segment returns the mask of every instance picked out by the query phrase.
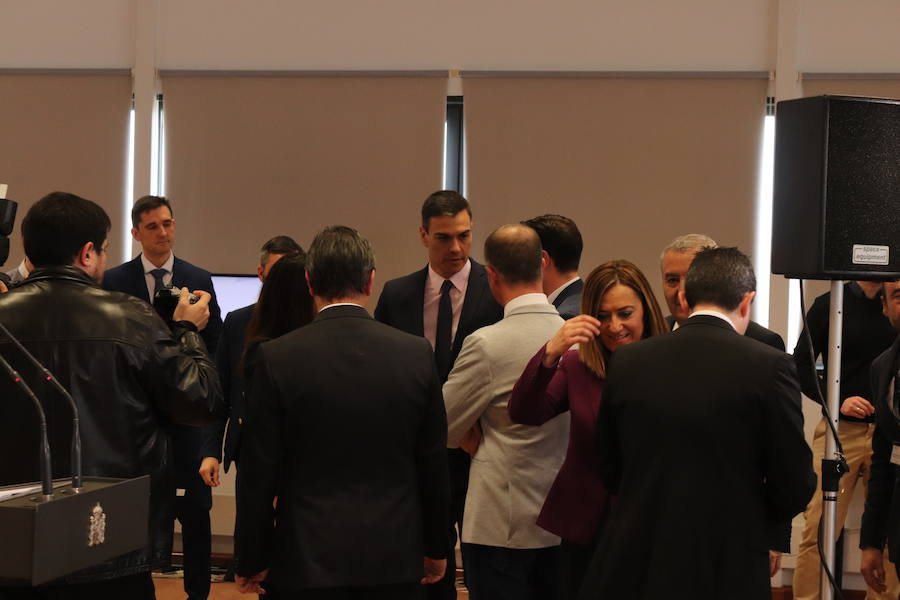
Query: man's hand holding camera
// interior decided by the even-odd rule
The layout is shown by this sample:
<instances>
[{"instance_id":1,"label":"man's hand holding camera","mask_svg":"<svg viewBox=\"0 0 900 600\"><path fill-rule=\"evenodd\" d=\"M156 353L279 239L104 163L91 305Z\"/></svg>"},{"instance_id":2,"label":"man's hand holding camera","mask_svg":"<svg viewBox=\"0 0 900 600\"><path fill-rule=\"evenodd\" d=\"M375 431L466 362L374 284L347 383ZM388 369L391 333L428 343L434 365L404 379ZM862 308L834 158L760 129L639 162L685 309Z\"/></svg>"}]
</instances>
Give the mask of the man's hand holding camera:
<instances>
[{"instance_id":1,"label":"man's hand holding camera","mask_svg":"<svg viewBox=\"0 0 900 600\"><path fill-rule=\"evenodd\" d=\"M202 331L206 326L210 317L209 304L211 296L208 292L197 290L191 292L184 286L180 291L180 295L178 303L173 314L173 321L188 321L192 323L196 326L198 331ZM192 294L198 298L195 302L191 303L191 296Z\"/></svg>"}]
</instances>

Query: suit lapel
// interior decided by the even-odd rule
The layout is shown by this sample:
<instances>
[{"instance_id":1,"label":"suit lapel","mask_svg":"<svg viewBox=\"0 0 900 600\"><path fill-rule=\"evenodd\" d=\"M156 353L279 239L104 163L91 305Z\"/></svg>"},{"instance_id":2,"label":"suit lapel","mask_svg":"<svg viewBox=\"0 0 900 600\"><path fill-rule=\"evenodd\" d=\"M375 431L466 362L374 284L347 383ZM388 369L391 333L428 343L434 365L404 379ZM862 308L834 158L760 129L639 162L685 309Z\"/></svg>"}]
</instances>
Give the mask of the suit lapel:
<instances>
[{"instance_id":1,"label":"suit lapel","mask_svg":"<svg viewBox=\"0 0 900 600\"><path fill-rule=\"evenodd\" d=\"M584 283L582 279L579 279L572 283L562 290L562 291L556 298L553 303L556 308L559 308L565 300L574 295L582 290Z\"/></svg>"},{"instance_id":2,"label":"suit lapel","mask_svg":"<svg viewBox=\"0 0 900 600\"><path fill-rule=\"evenodd\" d=\"M143 265L141 259L142 255L140 253L137 257L128 263L128 267L130 274L131 283L134 287L130 290L130 294L139 298L146 302L151 303L144 274Z\"/></svg>"},{"instance_id":3,"label":"suit lapel","mask_svg":"<svg viewBox=\"0 0 900 600\"><path fill-rule=\"evenodd\" d=\"M186 276L183 261L173 256L172 279L172 285L177 288L179 288L189 284L185 279Z\"/></svg>"},{"instance_id":4,"label":"suit lapel","mask_svg":"<svg viewBox=\"0 0 900 600\"><path fill-rule=\"evenodd\" d=\"M412 306L407 314L411 315L412 322L408 331L414 335L424 337L424 325L423 321L424 315L424 300L425 288L428 272L428 264L425 268L418 272L412 281L413 285L412 293L407 296L412 302Z\"/></svg>"},{"instance_id":5,"label":"suit lapel","mask_svg":"<svg viewBox=\"0 0 900 600\"><path fill-rule=\"evenodd\" d=\"M489 291L484 267L470 258L471 269L456 334L453 343L453 353L457 355L461 348L465 335L460 332L471 332L471 322L478 313L484 291Z\"/></svg>"},{"instance_id":6,"label":"suit lapel","mask_svg":"<svg viewBox=\"0 0 900 600\"><path fill-rule=\"evenodd\" d=\"M894 377L895 373L894 365L897 365L897 360L898 352L900 352L900 337L898 337L891 346L888 358L888 363L880 374L879 389L880 394L887 394L890 388L891 379ZM889 398L887 401L886 406L891 407L892 403Z\"/></svg>"}]
</instances>

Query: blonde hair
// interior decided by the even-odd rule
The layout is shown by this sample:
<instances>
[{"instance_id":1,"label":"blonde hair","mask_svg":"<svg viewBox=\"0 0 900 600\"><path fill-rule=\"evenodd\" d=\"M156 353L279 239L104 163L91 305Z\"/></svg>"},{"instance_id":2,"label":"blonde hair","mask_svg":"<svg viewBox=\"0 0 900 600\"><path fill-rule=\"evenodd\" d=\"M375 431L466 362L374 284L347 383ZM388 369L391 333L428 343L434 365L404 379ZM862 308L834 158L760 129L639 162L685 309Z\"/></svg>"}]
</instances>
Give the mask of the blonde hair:
<instances>
[{"instance_id":1,"label":"blonde hair","mask_svg":"<svg viewBox=\"0 0 900 600\"><path fill-rule=\"evenodd\" d=\"M643 311L644 339L669 330L654 294L647 279L637 266L626 260L614 260L599 265L586 278L581 301L581 313L596 316L604 296L612 288L617 285L623 285L632 289L641 300ZM581 361L600 378L605 378L610 352L597 337L589 342L581 344L578 351Z\"/></svg>"}]
</instances>

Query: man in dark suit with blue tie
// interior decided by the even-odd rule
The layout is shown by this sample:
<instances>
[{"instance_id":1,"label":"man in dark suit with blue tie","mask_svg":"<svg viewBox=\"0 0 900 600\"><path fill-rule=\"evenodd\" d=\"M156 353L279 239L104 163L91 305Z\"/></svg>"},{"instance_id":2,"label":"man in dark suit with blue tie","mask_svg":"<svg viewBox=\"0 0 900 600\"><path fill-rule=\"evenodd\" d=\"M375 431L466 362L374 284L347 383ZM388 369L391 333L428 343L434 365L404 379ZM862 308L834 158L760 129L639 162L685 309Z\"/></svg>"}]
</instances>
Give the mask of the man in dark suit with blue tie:
<instances>
[{"instance_id":1,"label":"man in dark suit with blue tie","mask_svg":"<svg viewBox=\"0 0 900 600\"><path fill-rule=\"evenodd\" d=\"M581 299L584 283L578 274L578 270L583 247L582 237L574 221L564 216L553 214L546 214L521 222L537 232L542 246L543 291L548 297L548 301L556 307L561 317L567 320L581 314Z\"/></svg>"},{"instance_id":2,"label":"man in dark suit with blue tie","mask_svg":"<svg viewBox=\"0 0 900 600\"><path fill-rule=\"evenodd\" d=\"M411 334L426 337L432 345L441 383L445 382L466 336L478 329L499 321L503 315L503 309L494 299L490 291L484 266L469 258L472 241L472 211L466 199L455 191L443 190L431 194L422 205L422 224L419 229L421 243L427 248L429 263L420 271L386 282L374 313L375 319ZM469 457L464 451L451 448L448 452L451 496L450 544L446 574L440 582L426 588L428 597L443 600L456 597L455 582L455 549L458 528L462 530L463 509L468 481Z\"/></svg>"},{"instance_id":3,"label":"man in dark suit with blue tie","mask_svg":"<svg viewBox=\"0 0 900 600\"><path fill-rule=\"evenodd\" d=\"M134 259L104 272L103 289L127 293L151 303L156 291L168 285L209 292L212 296L209 304L210 314L208 326L200 333L210 355L214 357L222 326L219 307L216 301L210 273L174 256L172 249L175 239L175 221L169 200L156 196L144 196L134 204L131 215L133 227L132 236L141 244L142 253ZM210 488L202 481L199 470L202 457L211 451L203 447L210 445L209 432L196 427L179 425L172 427L171 431L176 480L176 515L182 526L182 536L185 578L184 586L190 600L207 600L210 588L211 531L209 513L212 502Z\"/></svg>"}]
</instances>

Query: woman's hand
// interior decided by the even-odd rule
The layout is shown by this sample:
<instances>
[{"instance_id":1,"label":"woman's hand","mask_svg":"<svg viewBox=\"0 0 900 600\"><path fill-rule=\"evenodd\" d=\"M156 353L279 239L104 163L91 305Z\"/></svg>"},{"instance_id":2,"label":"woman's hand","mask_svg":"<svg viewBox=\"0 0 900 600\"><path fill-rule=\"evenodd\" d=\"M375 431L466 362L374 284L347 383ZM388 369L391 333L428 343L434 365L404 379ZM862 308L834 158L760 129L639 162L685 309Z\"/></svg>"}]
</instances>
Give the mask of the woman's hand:
<instances>
[{"instance_id":1,"label":"woman's hand","mask_svg":"<svg viewBox=\"0 0 900 600\"><path fill-rule=\"evenodd\" d=\"M545 355L543 361L545 367L552 367L566 351L576 344L587 343L600 334L600 322L595 318L589 315L582 314L568 320L545 346Z\"/></svg>"}]
</instances>

